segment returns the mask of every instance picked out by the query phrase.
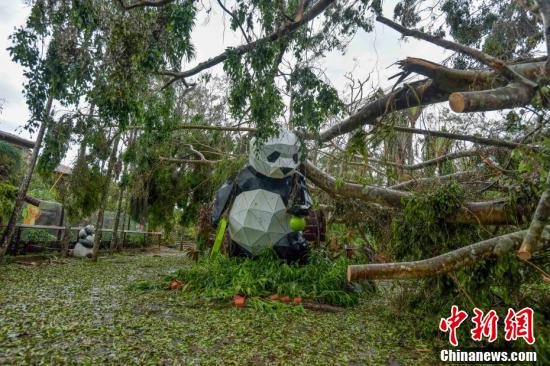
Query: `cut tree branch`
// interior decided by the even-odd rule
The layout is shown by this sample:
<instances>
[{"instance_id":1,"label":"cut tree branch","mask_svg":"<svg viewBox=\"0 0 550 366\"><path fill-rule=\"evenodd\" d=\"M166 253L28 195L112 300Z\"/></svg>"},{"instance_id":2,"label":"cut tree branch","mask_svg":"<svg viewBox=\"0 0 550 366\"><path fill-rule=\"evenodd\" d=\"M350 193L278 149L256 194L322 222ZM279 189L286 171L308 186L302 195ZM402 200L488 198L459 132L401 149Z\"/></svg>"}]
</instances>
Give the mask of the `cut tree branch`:
<instances>
[{"instance_id":1,"label":"cut tree branch","mask_svg":"<svg viewBox=\"0 0 550 366\"><path fill-rule=\"evenodd\" d=\"M535 93L535 89L531 88L519 83L513 83L499 88L481 91L465 92L458 92L452 93L449 97L449 104L452 110L457 113L478 112L506 109L524 106L529 104Z\"/></svg>"},{"instance_id":2,"label":"cut tree branch","mask_svg":"<svg viewBox=\"0 0 550 366\"><path fill-rule=\"evenodd\" d=\"M399 24L394 22L387 18L378 15L377 20L382 23L399 32L406 36L409 36L430 42L444 48L458 52L469 56L497 71L501 73L509 79L514 80L528 87L536 89L538 85L514 70L501 60L476 49L466 46L447 40L435 37L426 33L413 29L406 28Z\"/></svg>"},{"instance_id":3,"label":"cut tree branch","mask_svg":"<svg viewBox=\"0 0 550 366\"><path fill-rule=\"evenodd\" d=\"M320 137L321 142L329 141L336 137L350 132L364 125L378 125L378 118L392 112L407 109L412 107L429 105L446 101L452 93L479 91L506 86L508 82L491 70L456 70L421 59L415 58L408 58L398 63L405 76L414 72L431 78L407 84L395 91L367 103L355 113L340 122L321 132ZM526 63L510 65L515 71L527 77L534 77L539 74L544 62L527 62Z\"/></svg>"},{"instance_id":4,"label":"cut tree branch","mask_svg":"<svg viewBox=\"0 0 550 366\"><path fill-rule=\"evenodd\" d=\"M316 4L311 7L310 10L305 13L302 18L297 21L288 23L270 34L257 40L230 49L212 58L200 63L193 68L182 72L178 72L170 71L174 77L164 85L164 88L168 87L176 81L182 79L195 75L220 63L225 61L230 53L234 53L241 55L250 51L262 43L275 41L293 32L303 25L314 19L336 1L334 0L319 0Z\"/></svg>"},{"instance_id":5,"label":"cut tree branch","mask_svg":"<svg viewBox=\"0 0 550 366\"><path fill-rule=\"evenodd\" d=\"M489 239L432 258L411 262L383 263L360 265L352 265L348 266L347 275L348 281L353 281L383 279L411 279L425 277L434 276L455 271L474 264L485 259L498 257L517 249L526 235L526 231L520 231ZM550 245L550 227L546 227L542 236L543 247Z\"/></svg>"}]
</instances>

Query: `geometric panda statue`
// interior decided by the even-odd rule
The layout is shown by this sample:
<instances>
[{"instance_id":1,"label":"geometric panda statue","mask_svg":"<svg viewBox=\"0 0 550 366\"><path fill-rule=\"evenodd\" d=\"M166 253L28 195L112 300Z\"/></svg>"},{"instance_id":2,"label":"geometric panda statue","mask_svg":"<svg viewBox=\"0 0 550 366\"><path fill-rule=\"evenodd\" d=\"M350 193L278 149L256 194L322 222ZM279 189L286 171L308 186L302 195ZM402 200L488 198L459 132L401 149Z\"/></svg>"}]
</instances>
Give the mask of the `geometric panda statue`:
<instances>
[{"instance_id":1,"label":"geometric panda statue","mask_svg":"<svg viewBox=\"0 0 550 366\"><path fill-rule=\"evenodd\" d=\"M81 229L80 230L78 236L78 240L73 250L73 255L79 257L88 257L92 255L92 251L95 237L94 233L95 229L92 225L88 225Z\"/></svg>"},{"instance_id":2,"label":"geometric panda statue","mask_svg":"<svg viewBox=\"0 0 550 366\"><path fill-rule=\"evenodd\" d=\"M307 261L308 245L302 231L293 231L290 226L291 216L307 217L312 205L312 200L303 176L297 169L300 163L300 145L296 134L283 129L278 136L269 139L257 150L254 137L250 143L249 162L237 175L227 180L217 193L212 216L213 223L217 226L222 216L227 212L230 240L230 254L251 257L257 256L269 248L273 248L279 257L290 262L303 262Z\"/></svg>"}]
</instances>

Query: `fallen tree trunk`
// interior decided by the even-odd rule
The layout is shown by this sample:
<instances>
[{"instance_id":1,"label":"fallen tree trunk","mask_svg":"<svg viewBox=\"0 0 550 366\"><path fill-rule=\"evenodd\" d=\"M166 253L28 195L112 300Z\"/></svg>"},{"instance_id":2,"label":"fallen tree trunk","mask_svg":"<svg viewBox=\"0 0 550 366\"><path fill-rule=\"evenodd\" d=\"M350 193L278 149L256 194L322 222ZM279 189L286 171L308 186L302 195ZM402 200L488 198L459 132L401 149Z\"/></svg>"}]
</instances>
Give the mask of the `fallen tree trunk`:
<instances>
[{"instance_id":1,"label":"fallen tree trunk","mask_svg":"<svg viewBox=\"0 0 550 366\"><path fill-rule=\"evenodd\" d=\"M515 250L520 246L527 232L524 230L490 239L467 246L432 258L410 262L384 263L357 265L348 265L347 276L348 281L352 281L382 279L410 279L434 276L458 270L476 263L485 259L498 257ZM550 246L550 227L546 226L542 238L543 242L543 247Z\"/></svg>"},{"instance_id":2,"label":"fallen tree trunk","mask_svg":"<svg viewBox=\"0 0 550 366\"><path fill-rule=\"evenodd\" d=\"M457 113L476 112L498 110L524 106L529 104L535 93L535 89L531 88L519 83L513 83L506 86L494 89L481 91L465 92L458 92L452 93L449 97L449 104L452 110Z\"/></svg>"},{"instance_id":3,"label":"fallen tree trunk","mask_svg":"<svg viewBox=\"0 0 550 366\"><path fill-rule=\"evenodd\" d=\"M541 237L545 227L550 221L550 171L547 177L546 185L547 184L546 190L543 192L539 201L529 228L521 246L517 254L522 260L530 260L533 251L536 251L541 244Z\"/></svg>"},{"instance_id":4,"label":"fallen tree trunk","mask_svg":"<svg viewBox=\"0 0 550 366\"><path fill-rule=\"evenodd\" d=\"M400 191L394 189L342 182L322 171L307 160L303 165L306 178L310 180L318 187L332 195L359 199L366 202L380 204L384 206L396 208L402 208L404 198L411 197L413 193ZM452 215L446 218L446 221L455 223L472 224L495 225L516 224L522 222L528 210L522 206L517 206L515 212L510 212L507 206L508 200L504 199L498 199L492 201L470 202L466 202Z\"/></svg>"},{"instance_id":5,"label":"fallen tree trunk","mask_svg":"<svg viewBox=\"0 0 550 366\"><path fill-rule=\"evenodd\" d=\"M403 68L402 74L406 76L414 72L431 78L407 84L395 91L369 102L352 115L320 133L320 141L325 142L336 137L350 132L366 124L375 125L379 123L378 118L388 113L416 106L424 106L446 101L452 93L482 91L507 86L508 80L492 70L460 70L450 69L432 62L416 58L408 58L398 64ZM534 78L541 73L544 63L539 61L508 65L514 72L528 78Z\"/></svg>"}]
</instances>

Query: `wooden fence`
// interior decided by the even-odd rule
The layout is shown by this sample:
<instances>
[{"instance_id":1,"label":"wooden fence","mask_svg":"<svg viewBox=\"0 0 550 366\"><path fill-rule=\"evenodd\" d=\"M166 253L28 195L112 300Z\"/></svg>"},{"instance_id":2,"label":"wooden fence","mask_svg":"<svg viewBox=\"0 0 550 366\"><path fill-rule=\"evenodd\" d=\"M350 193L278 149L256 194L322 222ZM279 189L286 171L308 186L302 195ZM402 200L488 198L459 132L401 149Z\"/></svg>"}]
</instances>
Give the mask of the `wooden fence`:
<instances>
[{"instance_id":1,"label":"wooden fence","mask_svg":"<svg viewBox=\"0 0 550 366\"><path fill-rule=\"evenodd\" d=\"M24 253L30 250L34 244L41 244L34 246L38 246L42 249L52 249L61 250L63 249L61 243L64 231L68 229L64 226L48 225L40 225L16 224L16 233L8 251L15 254L21 251ZM24 247L20 248L22 229L35 230L46 230L57 233L56 240L49 241L42 243L33 243L27 240ZM120 248L128 247L129 241L128 234L132 234L143 235L143 246L147 246L147 244L155 244L159 246L161 245L162 232L148 232L132 230L119 230L118 232L123 235L120 238L122 244ZM69 231L76 231L78 236L78 231L83 227L69 227ZM114 229L99 229L103 232L112 233ZM5 228L6 225L0 223L0 228ZM72 244L76 244L76 240L71 240L69 239ZM51 243L55 243L55 247L50 247ZM102 240L102 244L108 241Z\"/></svg>"}]
</instances>

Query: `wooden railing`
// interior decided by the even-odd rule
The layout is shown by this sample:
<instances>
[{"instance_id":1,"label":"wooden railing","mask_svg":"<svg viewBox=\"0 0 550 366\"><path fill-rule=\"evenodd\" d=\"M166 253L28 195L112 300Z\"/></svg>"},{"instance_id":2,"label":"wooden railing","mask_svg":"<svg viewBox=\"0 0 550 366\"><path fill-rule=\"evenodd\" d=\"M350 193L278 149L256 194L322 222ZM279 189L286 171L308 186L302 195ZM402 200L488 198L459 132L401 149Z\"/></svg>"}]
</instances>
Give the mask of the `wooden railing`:
<instances>
[{"instance_id":1,"label":"wooden railing","mask_svg":"<svg viewBox=\"0 0 550 366\"><path fill-rule=\"evenodd\" d=\"M57 240L48 242L48 243L55 242L57 247L56 248L46 247L46 243L42 243L44 249L57 249L62 250L61 241L63 237L63 232L68 229L64 226L50 225L40 225L16 224L16 233L10 247L10 251L17 252L21 241L21 233L22 229L39 230L50 230L57 231ZM128 246L128 234L139 234L143 235L143 240L144 246L148 243L154 243L160 246L161 242L162 232L148 232L133 230L119 230L118 232L122 234L121 241L121 248ZM69 230L78 232L82 227L70 227ZM113 229L101 228L101 232L113 232ZM4 224L0 223L0 229L7 226ZM73 244L76 242L73 239ZM26 251L27 247L23 249Z\"/></svg>"}]
</instances>

